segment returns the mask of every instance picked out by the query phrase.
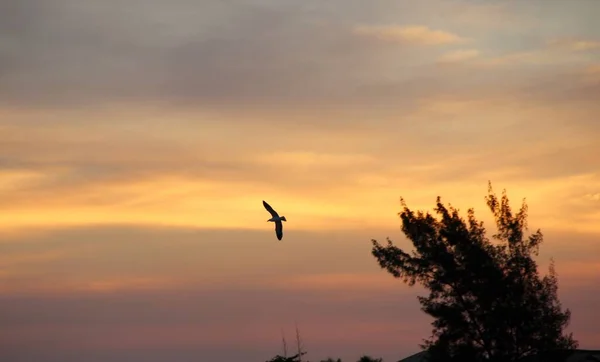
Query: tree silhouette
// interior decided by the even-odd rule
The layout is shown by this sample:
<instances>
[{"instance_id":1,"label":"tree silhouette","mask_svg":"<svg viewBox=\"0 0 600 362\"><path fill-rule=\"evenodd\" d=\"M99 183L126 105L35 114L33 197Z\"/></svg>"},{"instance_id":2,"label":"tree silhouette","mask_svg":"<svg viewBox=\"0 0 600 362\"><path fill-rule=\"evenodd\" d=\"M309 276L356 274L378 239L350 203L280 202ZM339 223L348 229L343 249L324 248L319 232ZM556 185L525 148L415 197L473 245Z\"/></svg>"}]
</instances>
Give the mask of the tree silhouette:
<instances>
[{"instance_id":1,"label":"tree silhouette","mask_svg":"<svg viewBox=\"0 0 600 362\"><path fill-rule=\"evenodd\" d=\"M357 362L383 362L383 359L381 358L375 358L365 355L361 357Z\"/></svg>"},{"instance_id":2,"label":"tree silhouette","mask_svg":"<svg viewBox=\"0 0 600 362\"><path fill-rule=\"evenodd\" d=\"M282 331L282 343L284 356L278 355L269 360L265 362L303 362L302 356L308 353L303 350L303 346L299 330L296 323L296 335L297 349L298 353L290 357L287 356L287 342L283 330Z\"/></svg>"},{"instance_id":3,"label":"tree silhouette","mask_svg":"<svg viewBox=\"0 0 600 362\"><path fill-rule=\"evenodd\" d=\"M541 278L532 255L536 255L543 238L540 229L527 237L523 234L527 228L527 206L524 199L519 213L513 215L505 189L500 200L494 195L490 181L486 201L495 218L498 233L492 236L495 244L488 239L482 222L476 220L473 209L469 209L466 222L451 205L446 209L438 196L435 211L442 219L437 219L428 212L412 212L401 198L403 210L399 215L402 221L402 231L413 244L416 250L409 254L392 244L389 237L385 246L373 240L372 254L382 268L411 286L418 282L429 290L429 297L418 297L423 311L434 318L432 335L421 347L429 351L430 361L468 360L473 361L515 361L525 356L556 350L569 350L578 347L571 334L562 333L570 318L570 310L563 311L557 296L558 283L553 260L547 276Z\"/></svg>"},{"instance_id":4,"label":"tree silhouette","mask_svg":"<svg viewBox=\"0 0 600 362\"><path fill-rule=\"evenodd\" d=\"M307 353L305 352L300 353L302 354L297 354L293 356L289 357L282 356L278 355L273 358L271 360L265 361L268 362L300 362L301 360L301 356Z\"/></svg>"}]
</instances>

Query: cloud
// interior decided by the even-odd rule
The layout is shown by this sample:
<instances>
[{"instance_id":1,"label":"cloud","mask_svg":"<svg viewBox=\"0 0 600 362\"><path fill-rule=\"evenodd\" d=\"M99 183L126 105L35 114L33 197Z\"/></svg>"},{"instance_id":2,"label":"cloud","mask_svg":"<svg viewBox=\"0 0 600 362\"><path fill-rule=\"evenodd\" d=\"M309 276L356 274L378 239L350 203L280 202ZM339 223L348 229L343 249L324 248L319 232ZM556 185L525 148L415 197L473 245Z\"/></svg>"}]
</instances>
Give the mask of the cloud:
<instances>
[{"instance_id":1,"label":"cloud","mask_svg":"<svg viewBox=\"0 0 600 362\"><path fill-rule=\"evenodd\" d=\"M498 30L502 32L521 32L525 29L538 25L540 22L538 17L532 15L527 8L519 7L514 3L509 2L495 3L476 3L469 1L454 1L452 2L439 2L438 9L443 13L449 15L447 19L464 26L471 26L480 31L490 29Z\"/></svg>"},{"instance_id":2,"label":"cloud","mask_svg":"<svg viewBox=\"0 0 600 362\"><path fill-rule=\"evenodd\" d=\"M134 277L130 278L125 278L96 280L90 281L80 286L76 286L70 290L80 290L95 293L112 293L126 291L130 292L137 290L165 290L166 287L173 287L173 282L165 278Z\"/></svg>"},{"instance_id":3,"label":"cloud","mask_svg":"<svg viewBox=\"0 0 600 362\"><path fill-rule=\"evenodd\" d=\"M355 233L341 232L308 232L289 226L288 247L272 251L273 229L264 222L263 210L257 209L260 215L261 231L235 228L227 230L191 228L121 227L38 228L45 232L35 235L2 235L2 258L0 266L8 273L1 278L3 290L9 294L30 293L36 294L52 292L62 295L82 295L104 290L121 293L178 290L190 287L206 290L219 290L225 286L229 288L265 288L278 290L286 287L278 283L287 278L306 277L313 275L345 275L352 273L370 276L378 268L370 259L368 240L372 231L362 230ZM341 247L348 247L344 260L332 268L329 262L331 253ZM344 293L353 293L354 287L346 283ZM232 248L238 251L230 258L226 257ZM246 270L243 278L239 277L240 270ZM301 217L292 215L297 221Z\"/></svg>"},{"instance_id":4,"label":"cloud","mask_svg":"<svg viewBox=\"0 0 600 362\"><path fill-rule=\"evenodd\" d=\"M44 262L61 260L67 257L67 255L65 251L50 250L45 252L39 252L13 253L15 254L8 253L4 253L0 258L0 268L5 270L10 268L16 265L20 266L27 265L34 265L40 262Z\"/></svg>"},{"instance_id":5,"label":"cloud","mask_svg":"<svg viewBox=\"0 0 600 362\"><path fill-rule=\"evenodd\" d=\"M398 346L398 338L414 329L410 321L419 319L417 313L399 325L391 319L402 317L405 302L407 309L418 310L414 293L410 293L396 280L381 273L379 279L388 281L386 288L381 282L379 289L366 282L359 285L351 283L350 274L363 281L379 269L369 253L368 232L350 234L294 232L300 239L273 249L271 230L260 232L234 230L224 231L186 229L83 228L55 231L32 237L3 237L2 253L69 250L69 257L62 260L38 260L27 265L10 265L11 275L2 277L0 305L7 316L0 328L2 350L23 355L26 345L42 340L51 341L54 356L64 348L76 354L102 349L116 360L127 360L124 349L140 360L157 349L185 350L193 347L238 345L244 348L258 348L264 352L263 361L275 354L272 344L280 340L281 327L291 334L296 320L313 356L330 352L359 354L359 348L334 350L342 345L362 341L360 348L377 348L379 353L392 355L405 347L409 352L419 340L417 336L402 338L407 347ZM283 281L287 278L294 280L314 280L313 274L346 278L334 291L305 284L301 290L290 290ZM218 360L209 347L190 352L194 358ZM338 248L344 248L344 258L333 265L328 261ZM35 349L45 351L45 344L40 341ZM354 317L369 314L368 320ZM422 328L427 333L429 326L425 322Z\"/></svg>"},{"instance_id":6,"label":"cloud","mask_svg":"<svg viewBox=\"0 0 600 362\"><path fill-rule=\"evenodd\" d=\"M600 64L593 64L589 66L588 66L586 70L587 73L595 75L596 74L600 74Z\"/></svg>"},{"instance_id":7,"label":"cloud","mask_svg":"<svg viewBox=\"0 0 600 362\"><path fill-rule=\"evenodd\" d=\"M482 57L474 64L476 65L486 67L495 67L525 65L529 65L536 66L564 64L568 65L573 64L585 64L588 60L580 54L573 53L557 52L556 49L542 47L537 49L522 51L510 52L497 56L488 56Z\"/></svg>"},{"instance_id":8,"label":"cloud","mask_svg":"<svg viewBox=\"0 0 600 362\"><path fill-rule=\"evenodd\" d=\"M443 63L450 62L460 62L469 60L475 58L479 56L479 51L475 49L466 49L464 50L458 50L446 53L441 56L438 61Z\"/></svg>"},{"instance_id":9,"label":"cloud","mask_svg":"<svg viewBox=\"0 0 600 362\"><path fill-rule=\"evenodd\" d=\"M0 215L6 226L24 226L41 223L47 225L80 225L88 223L175 223L179 225L227 225L233 214L240 213L239 227L256 225L247 212L254 209L254 205L267 194L303 214L304 223L317 223L323 226L343 227L327 220L341 221L349 216L354 219L343 207L334 204L317 208L311 207L312 200L324 196L342 199L348 188L362 174L367 174L381 167L380 161L360 152L353 152L344 146L351 138L336 144L345 148L335 150L331 141L344 135L339 133L326 138L323 133L316 136L296 134L296 140L284 139L287 144L274 153L263 146L269 142L270 134L259 134L250 139L242 131L240 141L227 150L220 150L218 133L212 133L212 139L196 145L206 134L189 145L180 139L154 138L149 135L133 139L119 133L119 126L110 132L79 133L68 127L56 127L43 136L25 129L13 129L11 141L2 145L4 172L2 191L7 193L0 203L0 207L8 211ZM312 143L314 152L302 152L304 139ZM332 175L345 174L346 181L335 179ZM362 168L355 168L359 160ZM235 203L237 212L231 209Z\"/></svg>"},{"instance_id":10,"label":"cloud","mask_svg":"<svg viewBox=\"0 0 600 362\"><path fill-rule=\"evenodd\" d=\"M593 156L598 150L593 141L599 129L596 115L600 110L594 96L600 88L592 83L581 83L582 69L558 72L553 68L524 73L520 69L506 70L500 79L486 70L459 66L429 68L430 74L409 82L391 82L366 88L364 92L402 100L408 94L413 106L396 111L367 112L356 118L329 119L329 115L312 118L273 113L269 120L254 121L259 115L243 108L228 114L177 113L161 110L55 113L49 116L41 112L13 112L3 128L0 163L3 169L0 187L5 193L1 201L3 228L58 225L121 224L150 224L213 227L227 227L234 216L240 228L257 228L263 217L256 209L256 201L268 196L300 217L296 222L300 228L356 228L393 223L393 219L378 218L368 209L394 210L389 200L409 188L417 198L445 185L453 185L459 194L469 188L482 186L491 178L500 182L537 182L550 180L572 186L571 177L589 174L599 166ZM62 119L50 128L44 127L45 122ZM79 118L88 118L96 123L76 123ZM310 118L315 124L294 123ZM469 185L460 185L467 176L471 181ZM318 122L329 123L330 127L318 127ZM539 129L544 129L544 137L539 139ZM582 213L574 209L572 218ZM463 77L463 82L450 82Z\"/></svg>"},{"instance_id":11,"label":"cloud","mask_svg":"<svg viewBox=\"0 0 600 362\"><path fill-rule=\"evenodd\" d=\"M227 344L241 346L227 358L266 360L278 351L281 325L306 324L312 358L341 350L350 361L368 349L391 360L410 354L431 329L417 309L416 293L379 270L369 253L369 239L390 237L407 246L398 229L398 197L404 195L412 208L430 210L438 195L464 210L472 206L489 227L483 198L490 178L497 189L506 187L513 204L527 196L532 227L541 227L547 242L540 259L555 256L566 307L576 306L573 327L589 344L598 333L588 322L596 305L589 297L597 267L599 217L596 196L600 188L597 140L600 90L593 51L588 44L545 44L568 33L593 42L593 29L582 25L595 12L582 10L558 11L568 5L546 6L548 16L526 25L540 10L532 5L473 6L466 1L382 2L210 1L105 1L92 4L72 0L20 1L0 13L0 194L0 305L7 327L0 329L1 350L16 359L83 360L93 355L100 360L218 360ZM261 199L280 205L288 218L284 242L276 245ZM410 27L355 24L412 24L431 25ZM476 39L476 49L454 47ZM441 16L431 15L431 8L442 9ZM407 323L389 322L393 315Z\"/></svg>"},{"instance_id":12,"label":"cloud","mask_svg":"<svg viewBox=\"0 0 600 362\"><path fill-rule=\"evenodd\" d=\"M386 288L394 289L397 285L398 281L380 273L369 274L361 273L324 273L322 274L300 275L291 277L285 281L279 280L274 284L277 288L299 290L325 290L329 291L357 289L365 293L372 291L379 291Z\"/></svg>"},{"instance_id":13,"label":"cloud","mask_svg":"<svg viewBox=\"0 0 600 362\"><path fill-rule=\"evenodd\" d=\"M431 1L424 5L382 3L375 8L356 2L344 12L335 11L337 2L319 5L286 1L274 3L207 1L202 7L183 1L167 5L157 1L144 2L133 1L115 7L111 0L100 4L77 4L68 0L51 0L43 3L27 0L12 8L12 15L0 20L6 44L10 44L0 68L3 78L0 94L3 114L15 109L53 111L69 109L74 113L87 109L89 114L80 114L78 123L116 122L93 114L106 114L118 109L166 110L161 116L175 118L174 113L189 109L203 115L185 115L199 123L209 118L251 119L255 122L284 125L300 122L306 127L337 129L361 126L369 130L374 121L384 117L401 119L423 93L451 92L462 83L478 83L483 75L479 74L468 80L456 74L427 80L435 65L437 56L431 48L391 47L369 38L380 36L407 44L452 45L470 39L476 30L462 27L458 15L471 8L477 13L518 13L519 8L475 6L463 1L442 7L450 15L433 28L422 25L406 26L397 25L383 26L374 25L394 14L386 23L433 24L429 9L440 2ZM502 53L513 54L515 50L497 44L522 44L522 34L510 34L500 39L477 36L479 57L470 60L470 65L487 62L494 65L567 64L573 60L566 55L519 55L503 57ZM395 82L402 91L388 92L387 82ZM61 123L59 116L37 116L39 124L52 118ZM358 27L364 36L358 36L352 31L355 24L367 24ZM141 113L127 114L128 118L149 117ZM439 29L456 29L460 36ZM136 22L130 22L130 14L136 14Z\"/></svg>"},{"instance_id":14,"label":"cloud","mask_svg":"<svg viewBox=\"0 0 600 362\"><path fill-rule=\"evenodd\" d=\"M430 333L429 318L419 311L416 296L424 293L420 287L409 288L380 269L370 254L369 237L387 233L402 247L409 246L397 229L329 232L294 232L298 237L274 248L270 233L244 230L202 230L179 228L102 228L47 230L41 235L3 237L2 254L68 251L63 259L39 259L24 265L10 264L11 275L1 277L0 284L4 286L0 306L4 313L0 334L0 346L5 353L22 356L32 349L27 347L35 343L35 350L48 353L47 359L60 355L66 361L76 361L78 356L104 350L101 354L115 361L144 360L145 356L176 350L186 359L218 360L220 351L214 350L215 346L238 345L241 349L235 356L256 348L259 360L265 360L276 353L282 327L290 337L296 320L313 357L330 354L349 359L371 350L389 358L412 354L418 343ZM597 304L593 297L597 272L598 234L561 233L543 228L545 239L539 259L542 269L550 256L555 257L563 306L573 309L573 328L582 343L591 343L598 328L585 323L595 313ZM345 257L335 258L341 252Z\"/></svg>"},{"instance_id":15,"label":"cloud","mask_svg":"<svg viewBox=\"0 0 600 362\"><path fill-rule=\"evenodd\" d=\"M447 18L432 17L429 9L441 2L433 1L419 5L383 3L375 7L355 2L343 12L338 11L337 3L313 4L286 1L276 2L228 2L208 1L201 7L182 0L167 6L159 1L131 1L116 8L114 0L98 4L77 4L68 0L50 0L43 3L25 0L2 14L6 17L0 21L6 52L0 67L3 78L0 95L4 109L20 108L48 110L67 109L88 109L92 112L106 112L120 107L133 108L167 109L169 113L189 109L208 114L233 114L272 123L290 123L317 117L323 114L316 127L353 127L359 122L348 122L349 118L362 118L365 128L383 113L387 115L414 107L415 96L422 92L436 93L465 81L461 76L440 78L423 85L418 83L432 71L437 55L428 53L432 47L424 47L416 51L407 47L388 47L369 38L378 36L408 44L448 45L461 43L477 34L479 56L469 62L487 62L493 65L567 63L576 60L565 55L542 54L505 56L501 54L528 53L522 47L524 36L515 29L499 38L491 38L478 30L461 26L460 14L467 18L490 19L480 14L503 14L508 17L533 11L529 7L480 5L463 2L442 5ZM374 85L385 85L387 81L402 83L403 91L398 93L370 92ZM422 25L368 25L381 23L402 24L409 21L418 24L436 24L435 28ZM91 123L89 115L82 115L79 123ZM366 24L354 29L365 36L357 36L351 31L356 24ZM290 116L288 109L294 109L300 116ZM459 35L439 29L454 29ZM131 14L136 14L136 22L130 22ZM518 44L515 49L502 44ZM469 83L478 82L479 75Z\"/></svg>"},{"instance_id":16,"label":"cloud","mask_svg":"<svg viewBox=\"0 0 600 362\"><path fill-rule=\"evenodd\" d=\"M523 63L550 63L555 60L550 59L544 55L536 51L525 51L523 52L519 52L509 53L501 56L493 57L486 58L482 59L480 64L485 65L494 66L509 65Z\"/></svg>"},{"instance_id":17,"label":"cloud","mask_svg":"<svg viewBox=\"0 0 600 362\"><path fill-rule=\"evenodd\" d=\"M67 108L74 104L89 107L101 104L142 103L150 100L164 104L192 104L208 107L234 102L273 102L285 103L290 99L316 99L329 93L328 84L344 82L346 71L368 65L371 57L361 54L362 45L352 42L346 48L333 45L346 40L337 22L323 23L319 13L305 10L302 6L285 3L265 5L260 2L244 2L224 3L212 0L199 6L185 1L166 6L157 1L145 2L132 1L116 9L114 1L101 4L75 4L67 0L52 0L43 4L33 1L20 2L11 12L3 12L4 31L11 45L0 70L4 77L0 91L4 104ZM341 51L354 56L342 58L335 54ZM130 22L130 14L136 14L138 21ZM316 22L317 26L303 26L307 23Z\"/></svg>"},{"instance_id":18,"label":"cloud","mask_svg":"<svg viewBox=\"0 0 600 362\"><path fill-rule=\"evenodd\" d=\"M585 197L590 200L595 201L600 201L600 193L595 193L593 194L586 194Z\"/></svg>"},{"instance_id":19,"label":"cloud","mask_svg":"<svg viewBox=\"0 0 600 362\"><path fill-rule=\"evenodd\" d=\"M528 40L529 46L509 47L495 47L486 49L486 51L474 53L474 50L458 50L456 56L466 55L467 56L477 55L477 59L469 64L474 67L492 67L496 68L503 67L560 65L567 67L574 65L588 65L592 58L584 51L596 49L600 43L595 41L591 41L571 39L556 39L546 40L542 37L535 37ZM452 58L455 52L445 54ZM505 41L509 41L511 37L505 36ZM480 43L487 45L485 41Z\"/></svg>"},{"instance_id":20,"label":"cloud","mask_svg":"<svg viewBox=\"0 0 600 362\"><path fill-rule=\"evenodd\" d=\"M3 351L23 356L26 352L25 344L38 342L35 350L48 352L48 356L64 355L64 361L75 361L83 354L96 355L95 351L102 350L101 356L110 356L113 361L142 361L159 353L168 359L179 352L182 361L201 360L220 360L223 356L216 347L228 347L233 343L239 348L230 354L234 361L253 349L257 360L267 360L279 351L282 328L289 340L294 334L294 319L298 321L301 335L312 356L326 357L330 353L348 359L355 358L366 349L376 350L378 354L391 357L403 352L408 355L428 332L427 322L420 326L413 321L420 315L414 312L411 317L401 316L408 310L417 310L415 299L360 302L340 300L321 300L312 296L307 297L298 293L282 295L258 290L248 299L249 292L218 293L214 297L197 291L161 294L76 298L19 298L3 299L0 304L12 316L7 322L12 333L1 333ZM36 305L46 301L43 316L38 314L37 323L30 321L25 313L33 311ZM369 320L347 320L348 316L369 315ZM221 298L221 312L214 309L217 298ZM231 303L232 298L246 299L245 304ZM311 304L312 313L305 312L305 304ZM52 342L52 347L46 345L43 341ZM405 309L404 303L414 305Z\"/></svg>"},{"instance_id":21,"label":"cloud","mask_svg":"<svg viewBox=\"0 0 600 362\"><path fill-rule=\"evenodd\" d=\"M564 38L560 39L554 39L547 42L550 47L554 47L571 51L587 51L600 49L600 41L592 40L586 40L570 38Z\"/></svg>"},{"instance_id":22,"label":"cloud","mask_svg":"<svg viewBox=\"0 0 600 362\"><path fill-rule=\"evenodd\" d=\"M439 30L434 30L426 26L399 26L395 25L383 26L375 26L361 25L354 28L355 35L371 37L379 40L392 42L396 42L404 44L427 45L443 45L461 43L467 40L455 34Z\"/></svg>"},{"instance_id":23,"label":"cloud","mask_svg":"<svg viewBox=\"0 0 600 362\"><path fill-rule=\"evenodd\" d=\"M543 65L562 64L566 65L577 64L588 64L590 59L584 52L600 48L600 42L571 39L553 39L538 45L532 49L507 52L501 55L486 55L473 64L480 66L488 66L493 67L523 65Z\"/></svg>"},{"instance_id":24,"label":"cloud","mask_svg":"<svg viewBox=\"0 0 600 362\"><path fill-rule=\"evenodd\" d=\"M600 84L600 64L592 64L584 68L580 74L581 81L583 84L587 84L593 86L599 84Z\"/></svg>"},{"instance_id":25,"label":"cloud","mask_svg":"<svg viewBox=\"0 0 600 362\"><path fill-rule=\"evenodd\" d=\"M25 169L17 170L8 170L4 169L0 171L0 190L4 192L16 191L20 188L25 187L29 187L42 184L47 179L47 175L40 171L36 170L29 170Z\"/></svg>"},{"instance_id":26,"label":"cloud","mask_svg":"<svg viewBox=\"0 0 600 362\"><path fill-rule=\"evenodd\" d=\"M2 121L0 152L3 227L29 227L33 225L146 224L227 227L231 216L239 219L239 227L256 228L255 201L269 195L277 202L287 204L301 219L299 226L312 228L359 227L390 222L374 217L368 208L389 209L389 197L409 188L418 197L468 176L472 188L492 177L508 181L561 180L569 185L573 176L588 174L598 165L584 154L598 151L591 143L598 130L598 85L582 69L594 69L585 55L549 48L523 49L520 37L506 36L512 46L498 46L496 38L478 37L478 56L467 61L456 61L474 54L475 49L450 50L441 57L453 61L439 66L437 46L416 50L389 46L352 33L352 25L384 23L390 5L380 5L370 13L363 6L339 15L333 5L311 8L284 1L269 7L259 2L238 8L227 3L209 2L210 14L195 18L193 5L182 2L170 7L159 2L128 3L118 11L108 3L92 5L55 0L52 6L27 1L15 8L18 20L2 22L10 41L11 70L0 88L8 102L0 110ZM408 37L403 41L429 41L441 34L429 28L391 28L393 36ZM437 29L455 29L466 36L472 35L452 22L438 22ZM412 21L424 25L424 4ZM118 90L103 93L102 81ZM372 36L382 27L363 27ZM140 15L134 24L128 20L131 13ZM397 4L396 11L409 6ZM157 82L154 88L143 82Z\"/></svg>"},{"instance_id":27,"label":"cloud","mask_svg":"<svg viewBox=\"0 0 600 362\"><path fill-rule=\"evenodd\" d=\"M182 0L167 6L157 1L143 2L133 1L117 6L114 0L96 4L77 4L68 0L50 0L44 3L27 0L14 7L11 18L5 11L2 32L11 44L0 67L3 78L0 94L1 104L6 108L29 109L86 109L102 112L125 106L131 108L142 107L227 112L234 110L260 108L268 110L293 108L301 112L320 112L316 110L334 106L346 110L348 104L374 106L382 103L375 97L356 96L355 89L366 83L389 78L389 67L399 63L393 59L401 51L352 35L352 26L361 21L361 9L372 7L356 2L356 10L340 13L334 5L301 3L286 1L265 3L260 1L247 2L236 0L232 2L207 1L201 6ZM404 30L408 42L448 42L457 37L427 28L413 27ZM402 61L408 64L422 64L424 55L405 51ZM387 6L383 6L376 11L384 13ZM131 14L135 14L137 21L131 22Z\"/></svg>"}]
</instances>

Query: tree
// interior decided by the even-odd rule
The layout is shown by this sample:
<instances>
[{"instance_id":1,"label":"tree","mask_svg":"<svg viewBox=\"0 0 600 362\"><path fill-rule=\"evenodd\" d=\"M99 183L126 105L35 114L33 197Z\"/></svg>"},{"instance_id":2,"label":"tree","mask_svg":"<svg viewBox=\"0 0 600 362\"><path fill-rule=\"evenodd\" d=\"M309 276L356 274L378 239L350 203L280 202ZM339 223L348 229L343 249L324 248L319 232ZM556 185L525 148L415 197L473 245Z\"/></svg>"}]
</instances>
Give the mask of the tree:
<instances>
[{"instance_id":1,"label":"tree","mask_svg":"<svg viewBox=\"0 0 600 362\"><path fill-rule=\"evenodd\" d=\"M300 362L301 360L301 356L307 353L305 352L300 353L302 354L297 354L293 356L289 357L282 356L278 355L271 359L271 360L265 362Z\"/></svg>"},{"instance_id":2,"label":"tree","mask_svg":"<svg viewBox=\"0 0 600 362\"><path fill-rule=\"evenodd\" d=\"M418 297L422 310L434 318L432 335L421 347L428 350L431 360L514 361L526 356L556 350L571 350L578 346L571 334L564 334L563 330L568 324L571 315L568 309L563 311L557 296L558 280L552 260L548 275L541 277L532 255L537 255L544 236L539 229L526 238L527 220L527 206L524 199L519 213L513 214L505 189L500 201L493 192L490 181L486 201L494 216L498 232L493 235L494 243L487 238L484 225L475 218L474 209L469 209L466 221L458 215L458 209L444 206L438 196L435 210L440 219L422 211L412 212L401 198L403 210L400 214L403 232L417 249L410 254L395 246L388 237L386 246L373 240L372 254L382 268L411 286L418 282L430 291L428 297Z\"/></svg>"},{"instance_id":3,"label":"tree","mask_svg":"<svg viewBox=\"0 0 600 362\"><path fill-rule=\"evenodd\" d=\"M365 355L361 357L357 362L383 362L383 359L381 358L375 358Z\"/></svg>"},{"instance_id":4,"label":"tree","mask_svg":"<svg viewBox=\"0 0 600 362\"><path fill-rule=\"evenodd\" d=\"M304 362L301 357L308 353L303 350L303 346L299 330L296 323L296 335L297 351L298 353L290 357L287 356L287 342L284 334L282 329L282 336L283 356L277 355L270 360L265 362Z\"/></svg>"}]
</instances>

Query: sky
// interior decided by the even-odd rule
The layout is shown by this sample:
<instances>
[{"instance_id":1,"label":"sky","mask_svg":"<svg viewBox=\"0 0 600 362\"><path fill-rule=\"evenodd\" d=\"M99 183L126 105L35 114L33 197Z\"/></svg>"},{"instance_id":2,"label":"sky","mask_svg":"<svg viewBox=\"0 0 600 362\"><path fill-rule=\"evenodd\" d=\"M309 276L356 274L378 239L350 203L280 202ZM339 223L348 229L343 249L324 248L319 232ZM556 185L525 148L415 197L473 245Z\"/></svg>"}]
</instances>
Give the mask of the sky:
<instances>
[{"instance_id":1,"label":"sky","mask_svg":"<svg viewBox=\"0 0 600 362\"><path fill-rule=\"evenodd\" d=\"M264 361L281 352L282 330L292 349L296 323L311 361L332 357L352 362L365 353L391 362L420 351L417 345L431 334L430 319L422 313L416 297L426 292L418 287L408 287L379 268L371 253L371 239L391 238L400 247L412 249L400 230L400 196L415 210L432 211L437 195L462 211L472 206L492 234L494 224L484 202L488 179L499 194L505 188L515 209L526 197L531 229L541 228L545 236L538 261L543 274L552 256L556 262L561 302L573 312L570 327L581 348L600 349L600 326L593 322L600 299L600 101L600 2L596 0L555 1L389 0L171 0L0 0L0 350L8 360L53 362ZM277 240L261 200L265 200L287 218L282 242Z\"/></svg>"}]
</instances>

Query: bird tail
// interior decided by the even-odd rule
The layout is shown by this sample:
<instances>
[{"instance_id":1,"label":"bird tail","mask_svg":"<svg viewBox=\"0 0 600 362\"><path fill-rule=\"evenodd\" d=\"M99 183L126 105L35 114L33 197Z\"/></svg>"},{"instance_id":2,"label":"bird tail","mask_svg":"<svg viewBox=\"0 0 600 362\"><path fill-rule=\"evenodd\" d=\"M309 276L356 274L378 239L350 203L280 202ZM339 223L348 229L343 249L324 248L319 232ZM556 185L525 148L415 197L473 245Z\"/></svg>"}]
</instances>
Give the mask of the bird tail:
<instances>
[{"instance_id":1,"label":"bird tail","mask_svg":"<svg viewBox=\"0 0 600 362\"><path fill-rule=\"evenodd\" d=\"M282 216L281 219L283 221L287 221L285 216Z\"/></svg>"}]
</instances>

